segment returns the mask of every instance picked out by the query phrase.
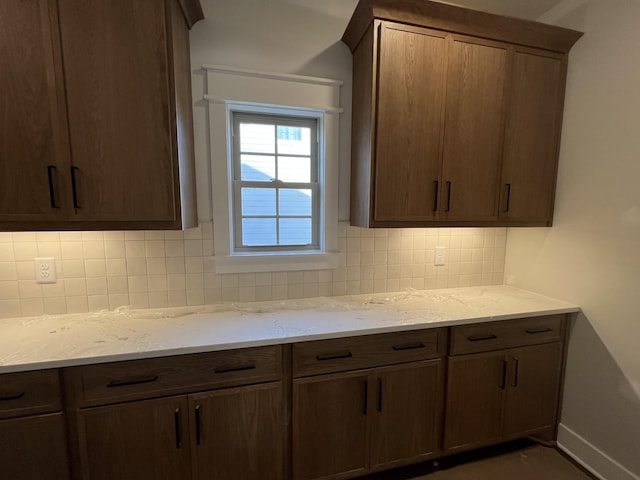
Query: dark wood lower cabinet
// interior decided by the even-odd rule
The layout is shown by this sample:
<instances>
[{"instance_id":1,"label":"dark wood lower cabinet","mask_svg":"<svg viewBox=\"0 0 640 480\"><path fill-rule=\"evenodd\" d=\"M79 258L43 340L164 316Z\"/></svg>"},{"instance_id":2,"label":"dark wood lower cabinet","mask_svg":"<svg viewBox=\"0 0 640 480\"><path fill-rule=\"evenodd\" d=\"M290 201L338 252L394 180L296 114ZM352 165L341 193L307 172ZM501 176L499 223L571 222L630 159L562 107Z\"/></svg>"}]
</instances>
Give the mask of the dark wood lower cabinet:
<instances>
[{"instance_id":1,"label":"dark wood lower cabinet","mask_svg":"<svg viewBox=\"0 0 640 480\"><path fill-rule=\"evenodd\" d=\"M420 461L439 450L439 434L441 430L442 405L441 360L436 360L409 365L402 365L377 369L375 373L376 380L374 386L376 393L374 400L370 466L373 471L407 463Z\"/></svg>"},{"instance_id":2,"label":"dark wood lower cabinet","mask_svg":"<svg viewBox=\"0 0 640 480\"><path fill-rule=\"evenodd\" d=\"M67 447L64 422L62 412L53 414L33 416L0 421L0 478L15 480L65 480L69 478Z\"/></svg>"},{"instance_id":3,"label":"dark wood lower cabinet","mask_svg":"<svg viewBox=\"0 0 640 480\"><path fill-rule=\"evenodd\" d=\"M192 432L191 436L194 478L201 480L284 480L284 426L283 391L281 382L221 390L188 396L192 423Z\"/></svg>"},{"instance_id":4,"label":"dark wood lower cabinet","mask_svg":"<svg viewBox=\"0 0 640 480\"><path fill-rule=\"evenodd\" d=\"M82 478L88 480L185 480L190 479L190 453L188 404L186 396L182 396L86 409L78 412L78 425L81 448Z\"/></svg>"},{"instance_id":5,"label":"dark wood lower cabinet","mask_svg":"<svg viewBox=\"0 0 640 480\"><path fill-rule=\"evenodd\" d=\"M337 475L354 476L366 472L367 464L368 429L367 414L373 403L369 386L369 371L327 375L293 380L293 477L297 480L332 478Z\"/></svg>"},{"instance_id":6,"label":"dark wood lower cabinet","mask_svg":"<svg viewBox=\"0 0 640 480\"><path fill-rule=\"evenodd\" d=\"M450 357L448 361L446 417L446 425L444 441L445 451L453 451L463 448L471 448L500 440L501 434L501 416L506 378L506 357L504 352L487 353Z\"/></svg>"},{"instance_id":7,"label":"dark wood lower cabinet","mask_svg":"<svg viewBox=\"0 0 640 480\"><path fill-rule=\"evenodd\" d=\"M444 448L446 452L464 450L540 432L553 431L557 422L558 401L563 362L563 344L559 342L550 343L488 353L466 355L449 358Z\"/></svg>"},{"instance_id":8,"label":"dark wood lower cabinet","mask_svg":"<svg viewBox=\"0 0 640 480\"><path fill-rule=\"evenodd\" d=\"M441 360L432 360L346 373L295 379L293 387L293 475L295 480L305 480L331 478L348 478L369 472L420 461L439 450L439 437L442 405Z\"/></svg>"}]
</instances>

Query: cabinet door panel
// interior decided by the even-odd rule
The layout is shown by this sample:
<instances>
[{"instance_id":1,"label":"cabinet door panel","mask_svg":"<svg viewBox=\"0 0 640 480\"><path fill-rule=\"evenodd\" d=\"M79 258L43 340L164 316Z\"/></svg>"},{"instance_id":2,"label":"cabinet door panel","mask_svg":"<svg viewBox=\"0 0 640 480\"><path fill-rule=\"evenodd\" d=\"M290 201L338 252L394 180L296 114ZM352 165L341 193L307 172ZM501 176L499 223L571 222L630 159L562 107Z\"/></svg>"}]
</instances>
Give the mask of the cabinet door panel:
<instances>
[{"instance_id":1,"label":"cabinet door panel","mask_svg":"<svg viewBox=\"0 0 640 480\"><path fill-rule=\"evenodd\" d=\"M70 193L64 180L68 166L68 146L64 139L66 134L65 114L62 110L64 103L64 89L61 83L56 83L56 75L60 74L58 33L49 17L55 13L55 2L48 0L29 1L17 0L3 0L0 4L0 190L0 222L21 221L49 221L61 219L66 215ZM51 175L54 197L52 200L48 176Z\"/></svg>"},{"instance_id":2,"label":"cabinet door panel","mask_svg":"<svg viewBox=\"0 0 640 480\"><path fill-rule=\"evenodd\" d=\"M202 480L214 479L235 480L280 480L284 478L284 414L282 384L278 382L268 384L221 390L203 394L190 395L189 402L193 420L192 447L195 478Z\"/></svg>"},{"instance_id":3,"label":"cabinet door panel","mask_svg":"<svg viewBox=\"0 0 640 480\"><path fill-rule=\"evenodd\" d=\"M142 401L126 404L82 410L77 413L80 443L80 453L84 480L170 480L191 478L190 471L190 454L187 397L174 397L160 400Z\"/></svg>"},{"instance_id":4,"label":"cabinet door panel","mask_svg":"<svg viewBox=\"0 0 640 480\"><path fill-rule=\"evenodd\" d=\"M502 410L506 379L506 358L504 353L479 354L448 358L447 394L444 446L447 451L470 448L500 440L502 432Z\"/></svg>"},{"instance_id":5,"label":"cabinet door panel","mask_svg":"<svg viewBox=\"0 0 640 480\"><path fill-rule=\"evenodd\" d=\"M293 380L293 475L295 480L306 480L326 477L343 473L356 474L365 472L367 466L368 432L367 411L371 408L368 390L368 372L335 374L303 379Z\"/></svg>"},{"instance_id":6,"label":"cabinet door panel","mask_svg":"<svg viewBox=\"0 0 640 480\"><path fill-rule=\"evenodd\" d=\"M0 470L2 478L14 480L64 480L69 478L66 439L63 417L61 413L0 421Z\"/></svg>"},{"instance_id":7,"label":"cabinet door panel","mask_svg":"<svg viewBox=\"0 0 640 480\"><path fill-rule=\"evenodd\" d=\"M564 90L565 65L563 59L516 51L514 55L508 116L505 134L505 139L502 181L504 191L500 213L502 219L544 223L551 222L554 197L557 160L557 155Z\"/></svg>"},{"instance_id":8,"label":"cabinet door panel","mask_svg":"<svg viewBox=\"0 0 640 480\"><path fill-rule=\"evenodd\" d=\"M506 47L489 44L471 43L457 39L452 41L450 49L447 93L443 168L442 209L445 220L476 221L488 221L497 219L499 180L502 149L507 52Z\"/></svg>"},{"instance_id":9,"label":"cabinet door panel","mask_svg":"<svg viewBox=\"0 0 640 480\"><path fill-rule=\"evenodd\" d=\"M442 386L440 380L441 360L383 368L375 370L376 382L376 393L371 410L375 418L373 422L373 439L371 457L371 467L374 469L385 465L389 467L395 463L410 459L416 461L421 457L428 455L436 450L440 429L440 397L442 393Z\"/></svg>"},{"instance_id":10,"label":"cabinet door panel","mask_svg":"<svg viewBox=\"0 0 640 480\"><path fill-rule=\"evenodd\" d=\"M508 388L505 405L504 430L505 436L522 435L541 428L555 426L562 362L562 343L557 343L521 348L512 351L510 355L511 370L509 375Z\"/></svg>"},{"instance_id":11,"label":"cabinet door panel","mask_svg":"<svg viewBox=\"0 0 640 480\"><path fill-rule=\"evenodd\" d=\"M176 219L177 172L175 136L172 120L175 107L170 100L173 88L169 81L169 55L164 1L121 0L117 2L110 0L59 0L59 10L69 119L72 163L76 167L75 180L77 195L77 219L84 220L170 221Z\"/></svg>"},{"instance_id":12,"label":"cabinet door panel","mask_svg":"<svg viewBox=\"0 0 640 480\"><path fill-rule=\"evenodd\" d=\"M446 39L425 29L406 29L382 24L379 40L379 55L377 95L377 129L375 159L375 199L374 220L379 221L427 221L436 219L436 182L440 180L441 161L442 125L446 72Z\"/></svg>"}]
</instances>

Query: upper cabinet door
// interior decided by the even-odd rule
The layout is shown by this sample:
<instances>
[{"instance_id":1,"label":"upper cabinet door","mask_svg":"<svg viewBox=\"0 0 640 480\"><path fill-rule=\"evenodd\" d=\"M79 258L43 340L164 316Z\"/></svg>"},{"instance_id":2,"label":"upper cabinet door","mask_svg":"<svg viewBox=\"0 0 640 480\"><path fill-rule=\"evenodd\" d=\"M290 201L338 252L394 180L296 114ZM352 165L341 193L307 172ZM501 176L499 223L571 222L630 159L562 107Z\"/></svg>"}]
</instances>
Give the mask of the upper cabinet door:
<instances>
[{"instance_id":1,"label":"upper cabinet door","mask_svg":"<svg viewBox=\"0 0 640 480\"><path fill-rule=\"evenodd\" d=\"M564 56L534 51L516 51L514 55L508 116L506 125L502 181L502 197L500 211L500 219L535 223L536 225L551 224L553 208L560 132L564 95L566 68Z\"/></svg>"},{"instance_id":2,"label":"upper cabinet door","mask_svg":"<svg viewBox=\"0 0 640 480\"><path fill-rule=\"evenodd\" d=\"M55 17L55 3L51 0L26 1L20 0L1 0L0 8L0 222L42 222L54 221L65 215L70 204L64 177L68 169L68 147L65 141L66 133L64 106L64 89L58 78L61 73L59 39L58 31L52 27L50 16Z\"/></svg>"},{"instance_id":3,"label":"upper cabinet door","mask_svg":"<svg viewBox=\"0 0 640 480\"><path fill-rule=\"evenodd\" d=\"M505 45L453 37L450 50L446 106L443 185L441 196L441 218L450 221L491 221L497 219L498 199L505 105L505 88L508 52Z\"/></svg>"},{"instance_id":4,"label":"upper cabinet door","mask_svg":"<svg viewBox=\"0 0 640 480\"><path fill-rule=\"evenodd\" d=\"M420 28L381 23L378 39L377 127L375 131L374 221L429 221L437 219L437 195L440 179L443 111L445 97L447 44L444 34Z\"/></svg>"},{"instance_id":5,"label":"upper cabinet door","mask_svg":"<svg viewBox=\"0 0 640 480\"><path fill-rule=\"evenodd\" d=\"M59 0L59 9L73 171L71 176L77 220L102 221L138 222L169 222L179 219L179 185L175 125L175 108L171 61L171 32L164 0L83 0Z\"/></svg>"}]
</instances>

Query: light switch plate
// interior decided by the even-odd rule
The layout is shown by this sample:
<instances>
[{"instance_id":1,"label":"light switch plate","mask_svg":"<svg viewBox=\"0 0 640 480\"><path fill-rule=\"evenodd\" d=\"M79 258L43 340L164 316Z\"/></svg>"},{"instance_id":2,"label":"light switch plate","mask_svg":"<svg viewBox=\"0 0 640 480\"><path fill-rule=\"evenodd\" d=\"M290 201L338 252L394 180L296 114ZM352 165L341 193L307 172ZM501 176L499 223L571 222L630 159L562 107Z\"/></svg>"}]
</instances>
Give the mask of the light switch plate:
<instances>
[{"instance_id":1,"label":"light switch plate","mask_svg":"<svg viewBox=\"0 0 640 480\"><path fill-rule=\"evenodd\" d=\"M36 257L34 259L36 279L36 283L43 284L56 283L57 281L55 262L55 258L51 257Z\"/></svg>"},{"instance_id":2,"label":"light switch plate","mask_svg":"<svg viewBox=\"0 0 640 480\"><path fill-rule=\"evenodd\" d=\"M437 246L436 248L435 246L434 259L434 265L437 266L443 266L446 264L445 253L445 247L443 246Z\"/></svg>"}]
</instances>

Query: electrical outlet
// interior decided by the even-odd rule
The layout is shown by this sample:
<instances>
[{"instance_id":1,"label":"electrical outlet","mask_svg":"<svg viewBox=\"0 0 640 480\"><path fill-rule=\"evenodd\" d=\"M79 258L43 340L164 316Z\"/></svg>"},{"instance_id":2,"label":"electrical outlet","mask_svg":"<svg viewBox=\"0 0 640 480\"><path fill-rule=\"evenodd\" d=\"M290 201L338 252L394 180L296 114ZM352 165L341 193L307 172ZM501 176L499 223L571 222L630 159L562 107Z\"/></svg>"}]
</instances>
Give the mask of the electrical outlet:
<instances>
[{"instance_id":1,"label":"electrical outlet","mask_svg":"<svg viewBox=\"0 0 640 480\"><path fill-rule=\"evenodd\" d=\"M56 270L55 265L55 258L51 257L38 257L34 259L36 278L36 283L42 284L55 283L57 282Z\"/></svg>"},{"instance_id":2,"label":"electrical outlet","mask_svg":"<svg viewBox=\"0 0 640 480\"><path fill-rule=\"evenodd\" d=\"M434 259L434 265L437 266L443 266L446 264L445 257L445 247L443 246L437 246L436 248L435 246Z\"/></svg>"}]
</instances>

